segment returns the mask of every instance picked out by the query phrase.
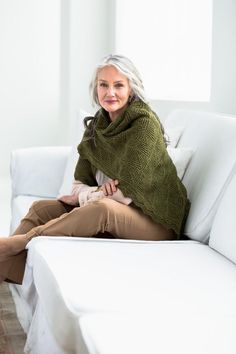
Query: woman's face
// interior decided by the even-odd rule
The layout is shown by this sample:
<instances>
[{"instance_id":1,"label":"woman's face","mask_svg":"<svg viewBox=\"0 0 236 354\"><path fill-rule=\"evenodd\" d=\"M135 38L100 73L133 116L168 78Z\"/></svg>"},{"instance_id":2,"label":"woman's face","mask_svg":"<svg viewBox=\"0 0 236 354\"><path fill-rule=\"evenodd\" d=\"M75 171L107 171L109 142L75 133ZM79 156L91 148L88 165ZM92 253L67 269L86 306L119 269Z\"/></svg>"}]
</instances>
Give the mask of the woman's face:
<instances>
[{"instance_id":1,"label":"woman's face","mask_svg":"<svg viewBox=\"0 0 236 354\"><path fill-rule=\"evenodd\" d=\"M127 108L128 104L129 97L131 93L131 89L127 77L124 75L113 66L106 66L99 71L97 77L97 91L98 99L100 104L109 114L111 120L113 121Z\"/></svg>"}]
</instances>

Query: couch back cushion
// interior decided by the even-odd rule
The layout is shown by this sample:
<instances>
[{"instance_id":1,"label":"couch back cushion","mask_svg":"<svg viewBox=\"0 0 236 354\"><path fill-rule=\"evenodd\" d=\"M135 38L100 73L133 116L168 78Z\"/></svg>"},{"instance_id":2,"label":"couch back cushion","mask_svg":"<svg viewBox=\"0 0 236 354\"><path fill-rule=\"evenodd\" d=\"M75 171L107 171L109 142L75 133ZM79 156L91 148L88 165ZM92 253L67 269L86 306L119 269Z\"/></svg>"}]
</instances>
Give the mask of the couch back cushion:
<instances>
[{"instance_id":1,"label":"couch back cushion","mask_svg":"<svg viewBox=\"0 0 236 354\"><path fill-rule=\"evenodd\" d=\"M164 125L167 131L175 127L179 126L183 127L183 132L180 138L177 146L180 147L190 148L195 151L183 177L183 182L187 189L189 198L191 202L191 207L188 219L186 223L185 234L192 239L207 243L208 242L213 219L223 194L232 177L236 156L236 117L218 114L188 110L174 110L167 118Z\"/></svg>"},{"instance_id":2,"label":"couch back cushion","mask_svg":"<svg viewBox=\"0 0 236 354\"><path fill-rule=\"evenodd\" d=\"M229 185L221 201L215 216L212 227L210 236L209 245L217 251L225 256L235 263L236 263L236 170L234 176Z\"/></svg>"}]
</instances>

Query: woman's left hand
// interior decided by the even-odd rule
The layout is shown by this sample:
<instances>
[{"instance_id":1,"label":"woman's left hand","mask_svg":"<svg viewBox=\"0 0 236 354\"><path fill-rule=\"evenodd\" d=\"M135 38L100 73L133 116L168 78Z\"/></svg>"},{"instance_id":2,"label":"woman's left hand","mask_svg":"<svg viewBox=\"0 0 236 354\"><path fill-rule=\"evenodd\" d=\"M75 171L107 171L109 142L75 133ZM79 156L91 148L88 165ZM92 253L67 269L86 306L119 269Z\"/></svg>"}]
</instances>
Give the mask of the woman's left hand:
<instances>
[{"instance_id":1,"label":"woman's left hand","mask_svg":"<svg viewBox=\"0 0 236 354\"><path fill-rule=\"evenodd\" d=\"M117 186L119 183L119 182L116 178L115 180L111 180L103 184L99 189L100 190L102 190L105 196L110 196L117 191Z\"/></svg>"}]
</instances>

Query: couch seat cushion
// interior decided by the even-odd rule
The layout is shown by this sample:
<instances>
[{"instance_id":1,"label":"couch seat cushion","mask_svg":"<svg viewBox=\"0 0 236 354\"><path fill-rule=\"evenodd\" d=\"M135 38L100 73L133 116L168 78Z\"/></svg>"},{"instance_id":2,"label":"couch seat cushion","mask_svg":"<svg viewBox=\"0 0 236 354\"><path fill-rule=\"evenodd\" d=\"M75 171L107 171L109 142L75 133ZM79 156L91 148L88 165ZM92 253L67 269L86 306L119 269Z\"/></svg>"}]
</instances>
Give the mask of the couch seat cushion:
<instances>
[{"instance_id":1,"label":"couch seat cushion","mask_svg":"<svg viewBox=\"0 0 236 354\"><path fill-rule=\"evenodd\" d=\"M190 316L236 316L236 268L231 262L207 246L193 241L181 242L154 242L115 240L91 239L56 237L39 237L32 240L29 244L28 269L32 268L35 285L50 328L59 342L68 346L72 349L76 346L76 331L78 318L83 315L96 313L137 314L141 315L151 313L157 316L169 316L180 319L186 314ZM189 329L194 324L188 323Z\"/></svg>"},{"instance_id":2,"label":"couch seat cushion","mask_svg":"<svg viewBox=\"0 0 236 354\"><path fill-rule=\"evenodd\" d=\"M137 315L98 314L82 316L79 320L79 323L89 354L132 354L130 353L141 354L145 353L152 354L224 354L236 354L236 340L235 336L236 316L216 316L199 315L189 316L186 314L180 317L176 317L165 315L156 316L149 313L144 316Z\"/></svg>"}]
</instances>

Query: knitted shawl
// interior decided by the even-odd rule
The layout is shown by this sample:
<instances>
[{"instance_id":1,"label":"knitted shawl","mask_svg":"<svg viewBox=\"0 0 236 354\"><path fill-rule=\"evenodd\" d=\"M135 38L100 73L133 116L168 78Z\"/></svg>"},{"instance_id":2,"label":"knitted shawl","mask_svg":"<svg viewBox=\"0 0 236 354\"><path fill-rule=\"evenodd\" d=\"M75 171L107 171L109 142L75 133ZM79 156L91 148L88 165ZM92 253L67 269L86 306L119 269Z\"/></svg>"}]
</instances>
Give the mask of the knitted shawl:
<instances>
[{"instance_id":1,"label":"knitted shawl","mask_svg":"<svg viewBox=\"0 0 236 354\"><path fill-rule=\"evenodd\" d=\"M104 109L100 109L95 115L96 123L94 139L88 139L88 134L86 130L82 140L78 147L78 151L80 155L74 174L75 179L91 186L97 184L95 177L96 170L99 170L112 179L118 179L120 189L126 197L130 197L136 207L140 208L145 214L150 216L155 222L160 223L169 229L173 229L179 236L183 228L189 208L189 204L185 187L179 179L174 165L167 152L161 129L160 123L158 118L148 105L141 101L134 101L128 107L115 121L111 122L107 113Z\"/></svg>"}]
</instances>

